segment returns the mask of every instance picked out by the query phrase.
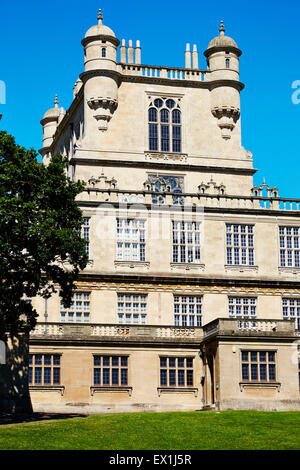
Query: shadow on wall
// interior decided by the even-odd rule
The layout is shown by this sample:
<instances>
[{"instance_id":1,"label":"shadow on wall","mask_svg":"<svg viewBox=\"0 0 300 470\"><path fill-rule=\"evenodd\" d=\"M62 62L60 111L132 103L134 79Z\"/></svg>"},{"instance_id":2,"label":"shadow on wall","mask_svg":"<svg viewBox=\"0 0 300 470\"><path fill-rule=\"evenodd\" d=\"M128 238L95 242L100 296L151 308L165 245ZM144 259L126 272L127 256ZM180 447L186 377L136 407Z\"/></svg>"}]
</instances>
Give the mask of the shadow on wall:
<instances>
[{"instance_id":1,"label":"shadow on wall","mask_svg":"<svg viewBox=\"0 0 300 470\"><path fill-rule=\"evenodd\" d=\"M28 352L29 338L26 333L13 337L1 335L0 339L6 343L6 364L0 364L0 416L4 414L17 414L21 413L26 414L32 414L33 412L29 391L28 380Z\"/></svg>"}]
</instances>

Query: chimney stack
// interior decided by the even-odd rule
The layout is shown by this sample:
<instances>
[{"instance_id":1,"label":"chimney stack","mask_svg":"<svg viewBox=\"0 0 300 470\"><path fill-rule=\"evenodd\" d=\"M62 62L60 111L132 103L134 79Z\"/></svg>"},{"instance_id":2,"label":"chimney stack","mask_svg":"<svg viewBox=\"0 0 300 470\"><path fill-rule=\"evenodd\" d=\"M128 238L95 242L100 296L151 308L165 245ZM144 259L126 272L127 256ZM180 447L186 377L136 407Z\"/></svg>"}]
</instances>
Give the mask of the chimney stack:
<instances>
[{"instance_id":1,"label":"chimney stack","mask_svg":"<svg viewBox=\"0 0 300 470\"><path fill-rule=\"evenodd\" d=\"M132 42L132 40L129 40L128 43L128 64L134 64L134 56L133 58L134 52Z\"/></svg>"},{"instance_id":2,"label":"chimney stack","mask_svg":"<svg viewBox=\"0 0 300 470\"><path fill-rule=\"evenodd\" d=\"M191 57L190 44L188 43L186 44L185 59L185 68L186 68L190 69L191 67Z\"/></svg>"},{"instance_id":3,"label":"chimney stack","mask_svg":"<svg viewBox=\"0 0 300 470\"><path fill-rule=\"evenodd\" d=\"M195 43L193 46L192 58L193 60L193 69L197 69L199 68L198 63L198 55L197 46Z\"/></svg>"},{"instance_id":4,"label":"chimney stack","mask_svg":"<svg viewBox=\"0 0 300 470\"><path fill-rule=\"evenodd\" d=\"M141 52L140 41L138 40L136 41L135 56L135 64L141 64Z\"/></svg>"},{"instance_id":5,"label":"chimney stack","mask_svg":"<svg viewBox=\"0 0 300 470\"><path fill-rule=\"evenodd\" d=\"M122 39L121 43L120 54L120 62L122 63L126 63L126 43L125 39Z\"/></svg>"}]
</instances>

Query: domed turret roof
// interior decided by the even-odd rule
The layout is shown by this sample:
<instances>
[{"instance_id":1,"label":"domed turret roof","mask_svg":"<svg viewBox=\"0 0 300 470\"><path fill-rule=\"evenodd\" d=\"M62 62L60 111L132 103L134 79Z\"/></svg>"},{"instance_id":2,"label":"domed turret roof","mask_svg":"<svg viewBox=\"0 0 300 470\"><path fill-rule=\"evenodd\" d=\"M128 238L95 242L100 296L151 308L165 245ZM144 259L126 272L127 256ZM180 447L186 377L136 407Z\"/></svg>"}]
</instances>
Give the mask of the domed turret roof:
<instances>
[{"instance_id":1,"label":"domed turret roof","mask_svg":"<svg viewBox=\"0 0 300 470\"><path fill-rule=\"evenodd\" d=\"M215 47L231 47L238 48L238 47L235 41L231 38L227 36L225 36L225 30L224 25L222 20L221 22L219 31L220 35L211 40L208 46L208 49Z\"/></svg>"},{"instance_id":2,"label":"domed turret roof","mask_svg":"<svg viewBox=\"0 0 300 470\"><path fill-rule=\"evenodd\" d=\"M100 36L108 36L116 38L115 33L108 27L102 24L102 22L103 18L101 9L99 9L98 18L97 16L98 22L98 24L93 26L86 32L85 37L86 38L102 35Z\"/></svg>"},{"instance_id":3,"label":"domed turret roof","mask_svg":"<svg viewBox=\"0 0 300 470\"><path fill-rule=\"evenodd\" d=\"M50 109L46 111L43 117L43 119L47 118L47 119L51 118L56 119L58 118L60 113L60 109L58 105L58 98L56 94L54 102L55 107Z\"/></svg>"}]
</instances>

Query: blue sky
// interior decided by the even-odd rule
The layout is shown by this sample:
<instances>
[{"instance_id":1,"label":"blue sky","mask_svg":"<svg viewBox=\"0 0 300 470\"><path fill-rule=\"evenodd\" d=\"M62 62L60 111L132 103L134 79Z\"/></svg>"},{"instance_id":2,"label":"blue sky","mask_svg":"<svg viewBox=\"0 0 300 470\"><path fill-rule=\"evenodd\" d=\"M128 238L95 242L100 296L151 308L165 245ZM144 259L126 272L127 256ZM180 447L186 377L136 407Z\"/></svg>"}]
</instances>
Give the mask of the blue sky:
<instances>
[{"instance_id":1,"label":"blue sky","mask_svg":"<svg viewBox=\"0 0 300 470\"><path fill-rule=\"evenodd\" d=\"M283 197L300 197L299 179L300 161L300 105L292 104L292 83L300 78L299 1L255 0L248 2L216 0L210 2L169 0L144 2L135 0L129 2L103 0L82 2L69 0L45 2L29 1L2 2L0 22L0 79L6 83L6 105L0 105L0 111L3 115L0 126L15 136L19 144L37 149L41 148L42 132L40 121L45 111L53 105L55 92L59 95L60 104L66 109L71 105L74 82L83 70L83 51L81 40L89 27L96 23L98 9L102 8L105 24L111 27L119 39L141 39L142 53L142 63L184 67L184 52L186 43L197 44L200 57L200 68L206 68L203 52L211 39L217 35L220 19L224 20L227 34L234 38L243 52L240 63L240 79L246 85L241 94L242 143L245 148L253 153L255 168L259 169L254 178L255 183L260 184L264 176L268 185L279 187L279 194Z\"/></svg>"}]
</instances>

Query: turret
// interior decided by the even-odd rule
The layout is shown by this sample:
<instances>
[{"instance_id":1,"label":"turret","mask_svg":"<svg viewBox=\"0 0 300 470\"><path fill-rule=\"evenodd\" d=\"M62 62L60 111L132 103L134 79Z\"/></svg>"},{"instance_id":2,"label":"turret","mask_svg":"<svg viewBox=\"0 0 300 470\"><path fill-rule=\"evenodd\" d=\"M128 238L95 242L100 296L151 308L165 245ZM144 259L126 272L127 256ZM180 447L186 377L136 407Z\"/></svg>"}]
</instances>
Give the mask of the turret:
<instances>
[{"instance_id":1,"label":"turret","mask_svg":"<svg viewBox=\"0 0 300 470\"><path fill-rule=\"evenodd\" d=\"M53 137L56 131L58 125L60 121L59 119L61 112L65 113L64 109L59 107L58 98L56 94L54 102L54 108L49 109L44 115L43 119L39 122L43 125L43 147L40 151L43 157L47 154L47 152L53 141Z\"/></svg>"},{"instance_id":2,"label":"turret","mask_svg":"<svg viewBox=\"0 0 300 470\"><path fill-rule=\"evenodd\" d=\"M90 28L82 41L84 48L84 61L85 69L84 73L80 75L84 87L85 119L86 124L92 126L86 130L86 134L91 136L97 128L102 131L106 130L109 122L118 104L118 83L117 60L117 49L119 42L113 31L102 23L103 18L101 10L99 10L98 19L98 24ZM87 117L91 114L95 118L91 120Z\"/></svg>"},{"instance_id":3,"label":"turret","mask_svg":"<svg viewBox=\"0 0 300 470\"><path fill-rule=\"evenodd\" d=\"M240 115L240 92L243 86L239 81L239 58L242 53L233 39L225 35L225 28L222 20L219 31L219 36L213 39L204 53L207 59L207 67L209 71L209 79L212 83L211 90L211 109L212 113L218 120L218 125L221 129L223 139L230 139L232 131Z\"/></svg>"}]
</instances>

